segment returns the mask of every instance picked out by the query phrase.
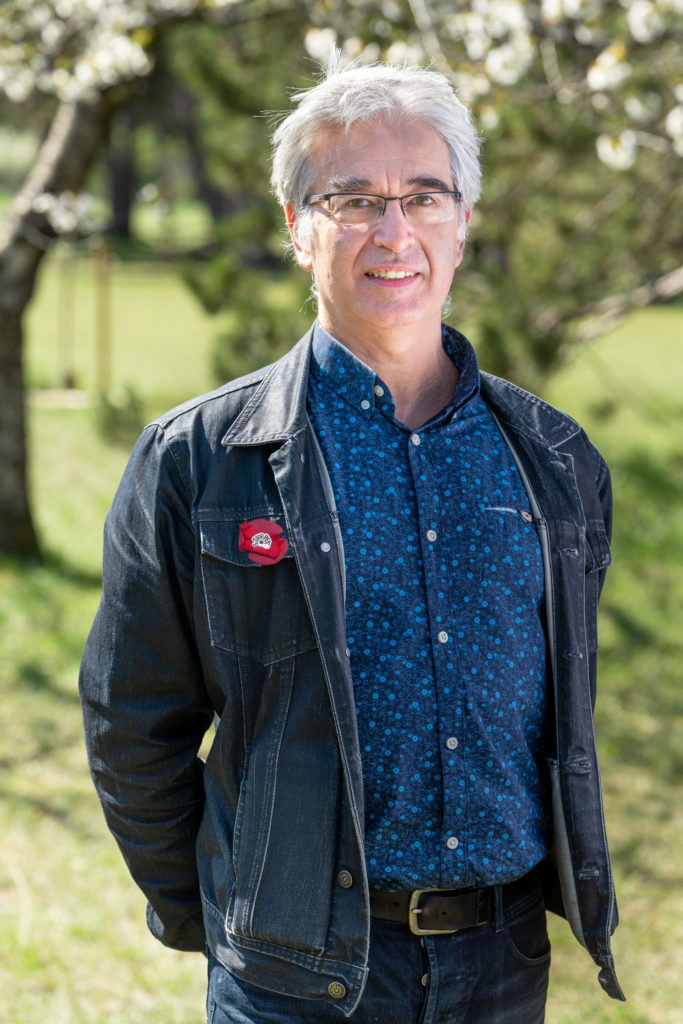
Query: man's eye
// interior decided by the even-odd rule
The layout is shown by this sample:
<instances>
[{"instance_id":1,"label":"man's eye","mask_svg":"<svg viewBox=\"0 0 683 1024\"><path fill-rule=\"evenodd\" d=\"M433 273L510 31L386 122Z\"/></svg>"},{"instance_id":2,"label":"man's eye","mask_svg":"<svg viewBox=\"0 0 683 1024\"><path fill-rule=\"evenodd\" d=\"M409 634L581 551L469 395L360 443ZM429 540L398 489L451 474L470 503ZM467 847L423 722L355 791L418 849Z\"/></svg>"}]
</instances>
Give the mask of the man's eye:
<instances>
[{"instance_id":1,"label":"man's eye","mask_svg":"<svg viewBox=\"0 0 683 1024\"><path fill-rule=\"evenodd\" d=\"M414 195L409 198L408 204L412 206L423 207L433 206L439 202L439 197L427 193L425 194L418 194Z\"/></svg>"},{"instance_id":2,"label":"man's eye","mask_svg":"<svg viewBox=\"0 0 683 1024\"><path fill-rule=\"evenodd\" d=\"M376 204L377 201L371 197L362 195L353 195L341 199L340 201L342 209L363 209L368 208Z\"/></svg>"}]
</instances>

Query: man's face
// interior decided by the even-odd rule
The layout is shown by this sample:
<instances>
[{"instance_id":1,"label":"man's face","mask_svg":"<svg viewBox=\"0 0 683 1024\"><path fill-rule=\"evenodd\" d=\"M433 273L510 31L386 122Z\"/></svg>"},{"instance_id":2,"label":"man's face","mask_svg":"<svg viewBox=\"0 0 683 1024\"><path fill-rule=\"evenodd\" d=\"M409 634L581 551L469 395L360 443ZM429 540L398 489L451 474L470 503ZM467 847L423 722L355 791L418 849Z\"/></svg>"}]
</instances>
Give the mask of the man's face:
<instances>
[{"instance_id":1,"label":"man's face","mask_svg":"<svg viewBox=\"0 0 683 1024\"><path fill-rule=\"evenodd\" d=\"M319 299L319 315L322 325L344 344L360 338L391 337L392 333L409 327L419 341L422 331L440 332L441 309L447 296L455 269L461 262L464 243L458 240L459 217L470 217L459 206L452 221L434 224L415 224L406 219L398 202L389 202L381 220L375 225L342 226L328 211L325 203L311 207L311 229L302 231L292 206L286 210L299 264L314 273ZM391 196L438 189L454 190L446 144L432 128L411 120L395 124L381 122L355 124L348 133L331 129L319 135L312 153L316 174L311 194L339 191L363 192ZM381 276L385 271L402 272L405 276L389 278Z\"/></svg>"}]
</instances>

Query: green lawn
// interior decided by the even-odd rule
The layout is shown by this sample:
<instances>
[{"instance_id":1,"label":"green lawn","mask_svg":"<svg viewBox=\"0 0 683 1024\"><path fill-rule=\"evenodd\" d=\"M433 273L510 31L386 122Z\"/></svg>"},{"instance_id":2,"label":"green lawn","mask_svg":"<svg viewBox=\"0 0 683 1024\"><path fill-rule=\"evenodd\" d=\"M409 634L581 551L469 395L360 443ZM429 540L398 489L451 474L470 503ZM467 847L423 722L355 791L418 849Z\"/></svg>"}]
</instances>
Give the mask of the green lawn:
<instances>
[{"instance_id":1,"label":"green lawn","mask_svg":"<svg viewBox=\"0 0 683 1024\"><path fill-rule=\"evenodd\" d=\"M34 390L30 407L34 504L47 558L42 567L0 563L0 786L0 949L1 1019L16 1024L199 1024L203 1019L204 958L167 951L146 934L143 897L136 891L104 826L85 763L75 682L80 652L98 600L100 536L103 518L127 456L127 446L107 443L96 428L96 410L87 406L66 409L60 393ZM682 1024L683 990L680 967L683 933L681 783L683 776L680 675L683 661L678 611L683 597L683 366L678 356L683 310L671 307L639 312L619 329L586 348L546 386L547 397L581 418L612 465L616 492L615 562L606 587L602 619L601 686L597 713L608 815L622 919L615 943L619 974L630 1001L624 1005L611 1002L598 987L595 968L559 920L551 925L555 950L547 1024ZM147 416L213 385L208 363L214 323L204 317L169 268L119 265L112 279L113 384L133 387ZM42 388L58 388L63 367L59 346L60 272L56 258L47 268L30 319L29 380ZM70 364L78 383L91 389L95 379L92 275L84 264L76 273L76 331Z\"/></svg>"}]
</instances>

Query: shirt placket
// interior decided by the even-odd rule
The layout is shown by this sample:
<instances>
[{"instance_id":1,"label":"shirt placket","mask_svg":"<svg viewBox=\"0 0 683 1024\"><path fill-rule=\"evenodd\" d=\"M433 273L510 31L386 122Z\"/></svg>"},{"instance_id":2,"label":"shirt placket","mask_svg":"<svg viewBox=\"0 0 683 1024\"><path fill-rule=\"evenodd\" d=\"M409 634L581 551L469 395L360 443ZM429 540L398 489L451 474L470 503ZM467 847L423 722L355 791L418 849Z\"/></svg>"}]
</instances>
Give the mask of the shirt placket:
<instances>
[{"instance_id":1,"label":"shirt placket","mask_svg":"<svg viewBox=\"0 0 683 1024\"><path fill-rule=\"evenodd\" d=\"M455 632L441 511L442 503L437 480L432 468L430 450L439 445L439 427L411 432L408 439L408 454L417 501L422 556L433 662L437 718L436 729L440 762L442 767L442 815L440 841L440 870L442 878L450 880L458 876L466 886L467 779L462 732L464 715L462 686Z\"/></svg>"}]
</instances>

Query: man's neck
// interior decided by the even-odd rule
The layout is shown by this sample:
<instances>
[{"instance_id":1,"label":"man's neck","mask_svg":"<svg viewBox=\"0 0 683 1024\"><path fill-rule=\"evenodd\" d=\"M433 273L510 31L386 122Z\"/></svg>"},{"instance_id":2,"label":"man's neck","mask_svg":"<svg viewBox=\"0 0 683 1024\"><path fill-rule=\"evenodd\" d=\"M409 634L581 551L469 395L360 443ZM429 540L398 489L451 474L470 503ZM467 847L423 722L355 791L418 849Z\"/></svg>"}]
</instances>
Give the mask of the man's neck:
<instances>
[{"instance_id":1,"label":"man's neck","mask_svg":"<svg viewBox=\"0 0 683 1024\"><path fill-rule=\"evenodd\" d=\"M452 399L459 377L459 372L444 350L441 339L441 326L439 322L438 331L431 331L427 337L417 327L414 333L386 337L368 342L365 338L359 339L343 337L326 327L331 334L380 377L388 386L394 402L396 419L412 430L417 429L439 412Z\"/></svg>"}]
</instances>

